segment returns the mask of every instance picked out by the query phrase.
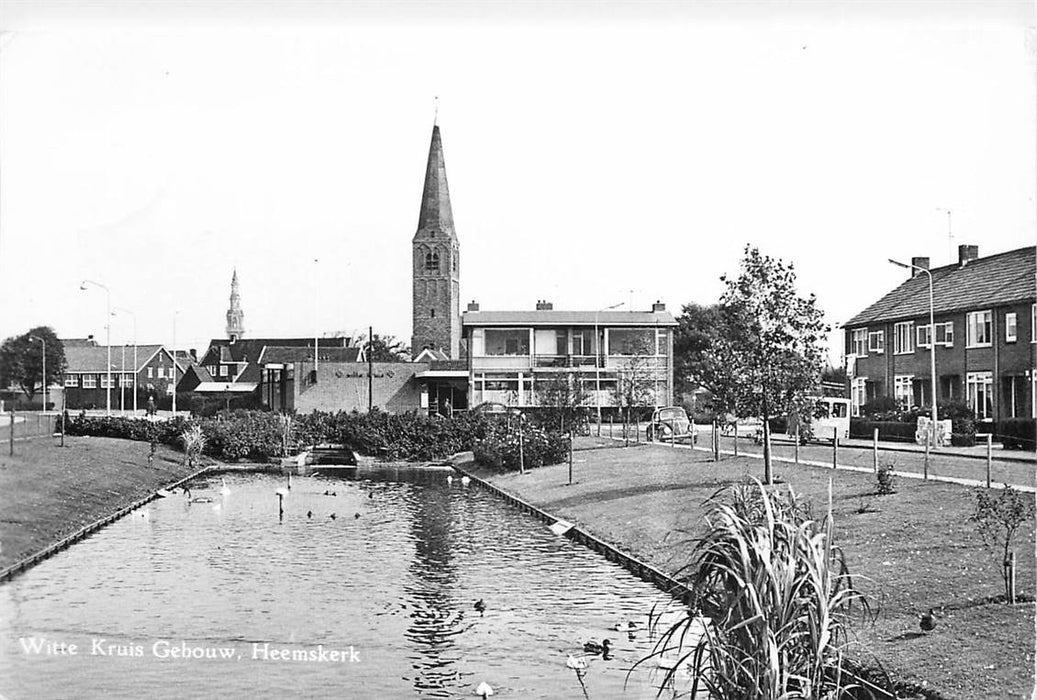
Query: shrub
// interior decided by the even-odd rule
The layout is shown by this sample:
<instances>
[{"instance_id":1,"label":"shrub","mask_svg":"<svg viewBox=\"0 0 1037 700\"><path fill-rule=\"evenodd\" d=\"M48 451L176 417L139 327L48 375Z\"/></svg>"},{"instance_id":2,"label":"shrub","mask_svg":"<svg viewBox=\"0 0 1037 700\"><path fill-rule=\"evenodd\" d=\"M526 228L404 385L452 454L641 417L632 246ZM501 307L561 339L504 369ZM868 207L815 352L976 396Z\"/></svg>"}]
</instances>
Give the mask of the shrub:
<instances>
[{"instance_id":1,"label":"shrub","mask_svg":"<svg viewBox=\"0 0 1037 700\"><path fill-rule=\"evenodd\" d=\"M896 477L894 470L894 463L890 462L880 466L876 474L876 493L879 495L889 495L895 493L896 489L895 483Z\"/></svg>"},{"instance_id":2,"label":"shrub","mask_svg":"<svg viewBox=\"0 0 1037 700\"><path fill-rule=\"evenodd\" d=\"M1032 496L1026 496L1008 486L994 494L994 489L977 489L976 494L976 509L970 520L976 523L978 531L986 544L997 552L1002 560L1002 573L1006 598L1012 602L1011 577L1008 567L1013 538L1021 526L1034 517L1035 508Z\"/></svg>"},{"instance_id":3,"label":"shrub","mask_svg":"<svg viewBox=\"0 0 1037 700\"><path fill-rule=\"evenodd\" d=\"M497 469L516 470L520 469L520 433L516 426L495 426L486 436L475 443L473 450L477 463ZM559 463L567 459L569 446L568 435L550 431L538 426L523 424L521 434L522 442L521 457L525 468L532 468Z\"/></svg>"},{"instance_id":4,"label":"shrub","mask_svg":"<svg viewBox=\"0 0 1037 700\"><path fill-rule=\"evenodd\" d=\"M1032 419L1010 419L1002 421L998 426L996 431L1000 437L1003 447L1007 449L1022 449L1033 451L1036 445L1035 438L1037 434L1037 420Z\"/></svg>"},{"instance_id":5,"label":"shrub","mask_svg":"<svg viewBox=\"0 0 1037 700\"><path fill-rule=\"evenodd\" d=\"M899 411L899 406L896 400L891 396L881 396L864 403L861 407L860 412L862 416L875 420L890 420L892 415Z\"/></svg>"},{"instance_id":6,"label":"shrub","mask_svg":"<svg viewBox=\"0 0 1037 700\"><path fill-rule=\"evenodd\" d=\"M851 437L869 439L873 437L874 428L879 428L879 438L883 440L898 441L908 441L913 442L915 438L916 424L897 421L876 421L864 419L854 418L850 422L850 431Z\"/></svg>"}]
</instances>

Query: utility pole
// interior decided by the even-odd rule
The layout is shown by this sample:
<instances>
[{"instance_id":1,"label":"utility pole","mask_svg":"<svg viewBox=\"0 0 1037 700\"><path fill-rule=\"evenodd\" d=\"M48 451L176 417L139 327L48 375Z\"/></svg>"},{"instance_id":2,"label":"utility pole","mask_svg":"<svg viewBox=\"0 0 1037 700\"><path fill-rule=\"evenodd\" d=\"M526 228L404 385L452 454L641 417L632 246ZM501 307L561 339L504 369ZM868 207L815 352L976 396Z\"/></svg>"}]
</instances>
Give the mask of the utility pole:
<instances>
[{"instance_id":1,"label":"utility pole","mask_svg":"<svg viewBox=\"0 0 1037 700\"><path fill-rule=\"evenodd\" d=\"M373 326L369 326L368 354L369 378L369 412L373 410L373 330Z\"/></svg>"}]
</instances>

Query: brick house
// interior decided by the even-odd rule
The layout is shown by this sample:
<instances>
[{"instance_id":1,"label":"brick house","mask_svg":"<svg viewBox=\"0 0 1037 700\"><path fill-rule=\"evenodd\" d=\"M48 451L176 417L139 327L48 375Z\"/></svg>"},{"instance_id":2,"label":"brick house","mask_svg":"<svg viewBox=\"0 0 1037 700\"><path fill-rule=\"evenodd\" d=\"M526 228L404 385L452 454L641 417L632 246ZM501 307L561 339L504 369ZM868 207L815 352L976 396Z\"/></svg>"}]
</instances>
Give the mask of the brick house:
<instances>
[{"instance_id":1,"label":"brick house","mask_svg":"<svg viewBox=\"0 0 1037 700\"><path fill-rule=\"evenodd\" d=\"M948 399L964 401L975 411L978 420L994 422L1013 417L1034 417L1037 413L1034 370L1037 347L1037 265L1033 246L979 258L977 246L961 245L957 263L930 270L933 283L934 330L929 329L929 275L914 269L910 278L843 325L851 395L855 416L866 401L889 395L905 406L931 406L932 399L930 347L935 346L938 403ZM913 266L929 269L929 258L912 258Z\"/></svg>"},{"instance_id":2,"label":"brick house","mask_svg":"<svg viewBox=\"0 0 1037 700\"><path fill-rule=\"evenodd\" d=\"M65 405L69 409L104 409L107 405L109 369L111 380L111 410L132 410L134 391L137 392L138 409L143 410L148 397L159 397L171 394L175 385L183 376L185 365L183 358L174 364L173 355L161 345L136 345L136 366L134 366L134 346L112 346L110 350L111 365L107 365L109 356L108 348L93 341L69 340L63 341L66 360L66 368L63 383Z\"/></svg>"},{"instance_id":3,"label":"brick house","mask_svg":"<svg viewBox=\"0 0 1037 700\"><path fill-rule=\"evenodd\" d=\"M561 372L569 373L582 383L589 396L588 406L614 407L614 392L620 379L639 372L642 381L651 385L652 403L656 406L671 404L673 393L673 333L678 324L662 303L657 302L651 311L555 311L551 303L541 300L534 311L481 311L473 301L462 318L466 346L470 349L468 360L469 403L473 406L489 401L520 407L536 407L538 386Z\"/></svg>"}]
</instances>

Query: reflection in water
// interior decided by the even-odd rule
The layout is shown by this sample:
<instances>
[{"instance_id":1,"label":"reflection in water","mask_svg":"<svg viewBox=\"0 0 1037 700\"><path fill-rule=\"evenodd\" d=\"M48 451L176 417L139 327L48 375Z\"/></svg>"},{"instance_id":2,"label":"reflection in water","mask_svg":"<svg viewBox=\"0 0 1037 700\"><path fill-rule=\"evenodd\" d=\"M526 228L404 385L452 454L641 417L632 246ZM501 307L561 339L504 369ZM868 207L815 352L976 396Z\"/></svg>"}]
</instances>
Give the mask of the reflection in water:
<instances>
[{"instance_id":1,"label":"reflection in water","mask_svg":"<svg viewBox=\"0 0 1037 700\"><path fill-rule=\"evenodd\" d=\"M577 697L583 694L566 658L583 655L586 640L612 638L611 658L591 657L583 680L591 697L656 697L646 670L627 671L653 647L649 637L610 632L619 620L645 620L649 610L667 597L601 557L550 532L541 522L511 509L480 490L447 484L444 473L389 473L357 479L296 478L280 522L275 491L281 479L260 474L227 476L230 495L219 495L220 480L192 485L193 496L210 496L221 505L189 503L183 496L152 502L147 519L133 513L0 587L0 693L7 697L58 698L225 697L466 697L483 680L507 697ZM129 658L86 654L67 656L26 653L19 638L44 638L89 649L94 640L142 652ZM257 648L309 653L318 649L352 650L358 660L336 663L283 660L255 654ZM233 658L176 659L156 656L154 644L233 650ZM484 617L473 606L480 598L487 604Z\"/></svg>"}]
</instances>

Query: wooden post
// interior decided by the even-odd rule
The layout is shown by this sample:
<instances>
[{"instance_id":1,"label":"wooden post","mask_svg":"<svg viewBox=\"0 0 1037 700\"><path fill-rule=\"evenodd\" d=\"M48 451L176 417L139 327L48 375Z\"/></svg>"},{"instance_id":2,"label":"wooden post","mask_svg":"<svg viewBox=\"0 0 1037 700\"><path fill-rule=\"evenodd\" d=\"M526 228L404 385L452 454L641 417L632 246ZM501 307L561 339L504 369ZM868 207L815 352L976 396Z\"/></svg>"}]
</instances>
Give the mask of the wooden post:
<instances>
[{"instance_id":1,"label":"wooden post","mask_svg":"<svg viewBox=\"0 0 1037 700\"><path fill-rule=\"evenodd\" d=\"M572 485L573 471L573 432L570 425L569 445L568 466L568 481L569 485Z\"/></svg>"},{"instance_id":2,"label":"wooden post","mask_svg":"<svg viewBox=\"0 0 1037 700\"><path fill-rule=\"evenodd\" d=\"M279 521L283 521L283 495L280 493L277 494L278 498Z\"/></svg>"},{"instance_id":3,"label":"wooden post","mask_svg":"<svg viewBox=\"0 0 1037 700\"><path fill-rule=\"evenodd\" d=\"M795 463L798 464L799 463L800 441L801 443L800 427L797 422L795 437Z\"/></svg>"},{"instance_id":4,"label":"wooden post","mask_svg":"<svg viewBox=\"0 0 1037 700\"><path fill-rule=\"evenodd\" d=\"M925 442L924 458L923 469L923 476L924 480L928 480L929 476L930 456L930 440L927 438Z\"/></svg>"},{"instance_id":5,"label":"wooden post","mask_svg":"<svg viewBox=\"0 0 1037 700\"><path fill-rule=\"evenodd\" d=\"M629 445L629 408L624 416L623 430L624 438L624 445L625 447Z\"/></svg>"},{"instance_id":6,"label":"wooden post","mask_svg":"<svg viewBox=\"0 0 1037 700\"><path fill-rule=\"evenodd\" d=\"M839 440L838 431L838 427L833 427L833 469L837 469L838 453L838 444Z\"/></svg>"},{"instance_id":7,"label":"wooden post","mask_svg":"<svg viewBox=\"0 0 1037 700\"><path fill-rule=\"evenodd\" d=\"M609 422L610 426L609 431L609 435L610 439L613 438L614 416L610 415L609 418Z\"/></svg>"},{"instance_id":8,"label":"wooden post","mask_svg":"<svg viewBox=\"0 0 1037 700\"><path fill-rule=\"evenodd\" d=\"M719 441L720 437L719 426L719 421L714 417L713 426L713 441L714 461L720 461L720 448Z\"/></svg>"},{"instance_id":9,"label":"wooden post","mask_svg":"<svg viewBox=\"0 0 1037 700\"><path fill-rule=\"evenodd\" d=\"M1009 603L1012 604L1016 604L1016 574L1015 555L1014 551L1010 551L1008 556L1007 565L1008 563Z\"/></svg>"},{"instance_id":10,"label":"wooden post","mask_svg":"<svg viewBox=\"0 0 1037 700\"><path fill-rule=\"evenodd\" d=\"M15 416L15 412L14 408L11 408L10 411L9 421L10 419L9 428L9 449L10 449L9 453L12 458L14 454Z\"/></svg>"},{"instance_id":11,"label":"wooden post","mask_svg":"<svg viewBox=\"0 0 1037 700\"><path fill-rule=\"evenodd\" d=\"M639 444L640 442L640 431L639 426L640 422L639 417L639 413L635 419L635 429L634 427L635 435L635 442Z\"/></svg>"},{"instance_id":12,"label":"wooden post","mask_svg":"<svg viewBox=\"0 0 1037 700\"><path fill-rule=\"evenodd\" d=\"M879 429L874 427L873 432L873 468L876 474L878 471L879 467L878 460L878 447Z\"/></svg>"},{"instance_id":13,"label":"wooden post","mask_svg":"<svg viewBox=\"0 0 1037 700\"><path fill-rule=\"evenodd\" d=\"M734 424L734 455L737 457L739 453L738 450L738 437L739 439L737 419Z\"/></svg>"},{"instance_id":14,"label":"wooden post","mask_svg":"<svg viewBox=\"0 0 1037 700\"><path fill-rule=\"evenodd\" d=\"M524 439L522 427L522 418L520 414L518 418L519 449L520 465L520 474L524 474Z\"/></svg>"},{"instance_id":15,"label":"wooden post","mask_svg":"<svg viewBox=\"0 0 1037 700\"><path fill-rule=\"evenodd\" d=\"M990 473L993 468L993 433L987 431L986 436L986 487L990 488Z\"/></svg>"}]
</instances>

